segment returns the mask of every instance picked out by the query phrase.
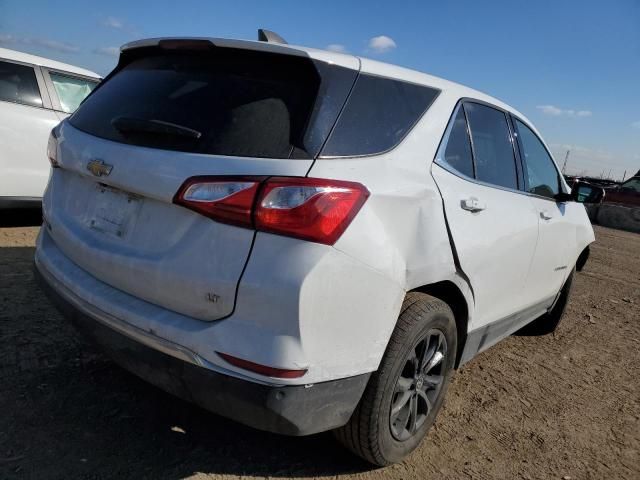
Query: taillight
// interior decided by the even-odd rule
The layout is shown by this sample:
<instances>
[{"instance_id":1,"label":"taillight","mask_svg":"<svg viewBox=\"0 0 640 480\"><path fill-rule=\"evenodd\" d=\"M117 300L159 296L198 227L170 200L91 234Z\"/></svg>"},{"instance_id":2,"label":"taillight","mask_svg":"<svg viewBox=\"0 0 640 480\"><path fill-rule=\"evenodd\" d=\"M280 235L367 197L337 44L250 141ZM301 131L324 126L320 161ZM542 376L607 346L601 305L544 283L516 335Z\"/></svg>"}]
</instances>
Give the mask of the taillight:
<instances>
[{"instance_id":1,"label":"taillight","mask_svg":"<svg viewBox=\"0 0 640 480\"><path fill-rule=\"evenodd\" d=\"M252 207L262 178L250 177L192 177L185 182L174 197L174 203L184 206L217 221L244 227L252 228Z\"/></svg>"},{"instance_id":2,"label":"taillight","mask_svg":"<svg viewBox=\"0 0 640 480\"><path fill-rule=\"evenodd\" d=\"M333 245L346 229L369 196L368 190L359 183L311 178L289 177L272 177L265 180L260 177L192 177L185 182L175 196L174 203L184 206L220 222L251 228L265 232L298 238L324 244Z\"/></svg>"},{"instance_id":3,"label":"taillight","mask_svg":"<svg viewBox=\"0 0 640 480\"><path fill-rule=\"evenodd\" d=\"M275 177L269 179L261 190L255 212L255 225L257 230L299 238L329 245L333 245L347 228L366 200L369 194L368 190L358 183L310 178L301 178Z\"/></svg>"},{"instance_id":4,"label":"taillight","mask_svg":"<svg viewBox=\"0 0 640 480\"><path fill-rule=\"evenodd\" d=\"M59 164L57 156L58 139L57 138L56 129L53 129L50 134L48 141L47 148L47 156L50 162L52 168L59 168Z\"/></svg>"}]
</instances>

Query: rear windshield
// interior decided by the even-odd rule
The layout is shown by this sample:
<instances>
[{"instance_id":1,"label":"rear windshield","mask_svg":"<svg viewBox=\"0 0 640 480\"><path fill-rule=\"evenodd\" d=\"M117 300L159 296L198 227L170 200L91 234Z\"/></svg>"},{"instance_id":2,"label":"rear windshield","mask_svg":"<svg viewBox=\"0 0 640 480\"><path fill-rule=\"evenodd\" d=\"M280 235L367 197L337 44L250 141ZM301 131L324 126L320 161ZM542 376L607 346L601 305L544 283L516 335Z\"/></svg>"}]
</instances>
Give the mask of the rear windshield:
<instances>
[{"instance_id":1,"label":"rear windshield","mask_svg":"<svg viewBox=\"0 0 640 480\"><path fill-rule=\"evenodd\" d=\"M359 75L356 71L304 57L226 48L213 48L204 52L169 51L153 49L133 54L138 57L129 58L92 93L69 120L74 127L96 136L119 142L155 148L216 155L273 158L315 158L319 156L352 156L379 153L395 146L430 105L438 90L389 79Z\"/></svg>"}]
</instances>

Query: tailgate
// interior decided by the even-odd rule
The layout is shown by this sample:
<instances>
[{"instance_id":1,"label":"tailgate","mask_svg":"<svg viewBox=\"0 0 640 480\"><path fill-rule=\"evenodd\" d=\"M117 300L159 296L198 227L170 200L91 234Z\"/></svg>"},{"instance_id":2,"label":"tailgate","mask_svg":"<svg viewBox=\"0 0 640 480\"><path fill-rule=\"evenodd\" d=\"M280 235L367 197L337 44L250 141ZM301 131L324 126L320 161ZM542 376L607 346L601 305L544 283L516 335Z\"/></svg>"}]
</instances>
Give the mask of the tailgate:
<instances>
[{"instance_id":1,"label":"tailgate","mask_svg":"<svg viewBox=\"0 0 640 480\"><path fill-rule=\"evenodd\" d=\"M43 213L51 228L50 233L59 248L76 264L103 282L135 296L180 313L204 320L215 320L229 315L233 310L237 285L251 248L254 234L252 230L219 223L172 203L173 196L185 179L195 175L243 174L304 176L312 160L265 159L218 157L153 149L116 143L86 134L65 123L61 128L59 148L62 168L54 169L43 203ZM112 167L109 176L95 177L87 168L88 163L96 159Z\"/></svg>"},{"instance_id":2,"label":"tailgate","mask_svg":"<svg viewBox=\"0 0 640 480\"><path fill-rule=\"evenodd\" d=\"M57 161L43 203L44 214L51 227L51 235L59 248L76 264L105 283L147 301L198 319L213 320L230 315L234 308L236 288L252 247L254 230L219 223L173 203L173 197L187 178L206 175L259 176L305 176L332 128L357 74L358 59L350 58L352 69L311 59L297 50L260 51L265 46L247 42L247 48L226 48L210 40L171 40L125 49L115 70L90 94L75 113L61 124L58 134Z\"/></svg>"}]
</instances>

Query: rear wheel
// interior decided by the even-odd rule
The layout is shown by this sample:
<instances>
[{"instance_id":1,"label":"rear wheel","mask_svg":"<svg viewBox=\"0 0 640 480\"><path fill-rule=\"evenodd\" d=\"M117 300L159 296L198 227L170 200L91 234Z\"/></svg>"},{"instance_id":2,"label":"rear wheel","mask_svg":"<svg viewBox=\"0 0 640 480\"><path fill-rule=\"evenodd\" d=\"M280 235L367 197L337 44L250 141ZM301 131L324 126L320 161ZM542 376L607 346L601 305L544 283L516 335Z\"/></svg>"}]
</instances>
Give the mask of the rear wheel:
<instances>
[{"instance_id":1,"label":"rear wheel","mask_svg":"<svg viewBox=\"0 0 640 480\"><path fill-rule=\"evenodd\" d=\"M433 423L443 401L453 370L457 345L455 319L450 307L439 299L417 292L410 292L405 299L399 319L379 368L372 376L360 402L348 424L335 431L337 439L352 451L371 463L382 466L400 461L418 446Z\"/></svg>"}]
</instances>

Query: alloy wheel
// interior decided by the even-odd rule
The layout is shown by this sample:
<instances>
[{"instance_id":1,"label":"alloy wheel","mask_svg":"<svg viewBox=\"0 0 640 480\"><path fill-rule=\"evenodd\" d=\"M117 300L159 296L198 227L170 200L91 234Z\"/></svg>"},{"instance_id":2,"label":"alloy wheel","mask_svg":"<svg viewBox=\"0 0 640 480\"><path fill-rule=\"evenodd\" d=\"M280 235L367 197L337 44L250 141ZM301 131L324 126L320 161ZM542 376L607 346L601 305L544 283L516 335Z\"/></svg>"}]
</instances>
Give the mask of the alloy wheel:
<instances>
[{"instance_id":1,"label":"alloy wheel","mask_svg":"<svg viewBox=\"0 0 640 480\"><path fill-rule=\"evenodd\" d=\"M391 432L394 438L399 441L405 441L414 435L424 423L432 410L441 391L444 379L447 351L447 343L443 332L437 329L432 329L411 349L406 359L405 364L396 382L390 409L390 422Z\"/></svg>"}]
</instances>

